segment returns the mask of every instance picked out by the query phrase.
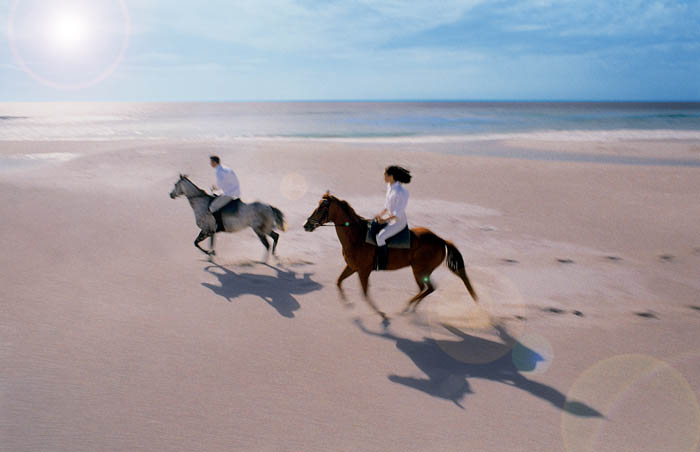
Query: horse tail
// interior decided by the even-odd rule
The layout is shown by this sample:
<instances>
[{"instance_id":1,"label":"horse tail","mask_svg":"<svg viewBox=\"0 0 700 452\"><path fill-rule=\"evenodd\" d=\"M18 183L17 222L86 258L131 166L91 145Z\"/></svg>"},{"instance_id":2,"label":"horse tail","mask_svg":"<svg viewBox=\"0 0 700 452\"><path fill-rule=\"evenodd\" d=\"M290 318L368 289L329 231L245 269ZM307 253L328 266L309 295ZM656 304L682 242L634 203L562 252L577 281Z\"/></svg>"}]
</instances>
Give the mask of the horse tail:
<instances>
[{"instance_id":1,"label":"horse tail","mask_svg":"<svg viewBox=\"0 0 700 452\"><path fill-rule=\"evenodd\" d=\"M447 255L446 262L449 269L463 281L468 291L476 303L478 301L478 297L473 287L472 286L466 273L464 261L462 255L453 243L446 240L444 240L447 251Z\"/></svg>"},{"instance_id":2,"label":"horse tail","mask_svg":"<svg viewBox=\"0 0 700 452\"><path fill-rule=\"evenodd\" d=\"M272 210L274 217L276 226L282 231L286 231L287 227L287 224L283 213L278 209L276 207L270 206Z\"/></svg>"}]
</instances>

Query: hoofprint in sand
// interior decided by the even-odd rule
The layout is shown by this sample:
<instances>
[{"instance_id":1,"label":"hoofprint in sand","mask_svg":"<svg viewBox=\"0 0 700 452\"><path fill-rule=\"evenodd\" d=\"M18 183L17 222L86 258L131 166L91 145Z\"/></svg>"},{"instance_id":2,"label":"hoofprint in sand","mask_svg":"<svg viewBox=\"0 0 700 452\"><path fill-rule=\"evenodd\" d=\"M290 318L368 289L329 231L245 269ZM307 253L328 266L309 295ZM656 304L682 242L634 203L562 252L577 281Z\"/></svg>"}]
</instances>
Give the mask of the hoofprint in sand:
<instances>
[{"instance_id":1,"label":"hoofprint in sand","mask_svg":"<svg viewBox=\"0 0 700 452\"><path fill-rule=\"evenodd\" d=\"M700 316L700 238L700 186L697 167L521 159L440 153L452 144L296 142L191 143L133 142L5 142L1 153L16 159L25 154L71 155L67 158L42 157L27 165L9 165L0 174L3 195L0 267L0 361L0 437L6 450L621 450L695 450L699 436L700 346L696 340ZM438 290L423 301L414 315L398 315L417 288L409 269L371 274L370 292L375 302L393 318L388 328L364 303L356 276L343 284L352 307L341 304L334 282L345 265L333 227L307 234L301 227L327 189L368 218L382 209L383 197L382 169L392 163L409 167L414 175L408 213L411 226L425 226L458 246L481 302L475 305L461 283L443 264L432 276ZM181 172L204 188L214 182L207 156L216 153L237 170L246 201L265 200L284 211L290 229L279 240L279 260L260 263L261 245L252 230L217 237L217 256L211 262L191 245L197 230L188 203L167 197ZM460 146L522 147L593 154L610 151L660 159L670 147L674 158L697 159L698 142L559 143L478 143Z\"/></svg>"}]
</instances>

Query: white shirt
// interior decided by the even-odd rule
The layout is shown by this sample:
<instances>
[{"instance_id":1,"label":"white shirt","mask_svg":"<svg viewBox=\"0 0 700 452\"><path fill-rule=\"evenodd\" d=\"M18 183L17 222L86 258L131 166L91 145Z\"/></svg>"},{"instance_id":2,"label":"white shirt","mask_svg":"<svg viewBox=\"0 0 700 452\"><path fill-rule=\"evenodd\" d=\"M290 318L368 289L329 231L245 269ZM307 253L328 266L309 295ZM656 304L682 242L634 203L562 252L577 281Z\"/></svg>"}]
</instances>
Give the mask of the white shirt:
<instances>
[{"instance_id":1,"label":"white shirt","mask_svg":"<svg viewBox=\"0 0 700 452\"><path fill-rule=\"evenodd\" d=\"M235 199L240 197L240 187L238 179L234 171L229 168L219 164L216 168L217 185L220 190L222 190L224 195Z\"/></svg>"},{"instance_id":2,"label":"white shirt","mask_svg":"<svg viewBox=\"0 0 700 452\"><path fill-rule=\"evenodd\" d=\"M391 215L396 217L396 220L392 220L392 222L398 222L407 223L406 209L409 198L409 193L400 182L396 182L388 186L385 203L385 207Z\"/></svg>"}]
</instances>

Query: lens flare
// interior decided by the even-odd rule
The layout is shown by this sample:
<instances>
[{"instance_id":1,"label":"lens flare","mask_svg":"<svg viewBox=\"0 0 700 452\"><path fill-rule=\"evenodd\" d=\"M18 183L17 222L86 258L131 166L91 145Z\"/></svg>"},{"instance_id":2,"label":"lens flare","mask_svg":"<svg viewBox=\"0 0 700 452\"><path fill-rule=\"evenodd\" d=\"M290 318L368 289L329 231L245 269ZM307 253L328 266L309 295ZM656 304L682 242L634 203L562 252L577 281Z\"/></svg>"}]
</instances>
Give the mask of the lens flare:
<instances>
[{"instance_id":1,"label":"lens flare","mask_svg":"<svg viewBox=\"0 0 700 452\"><path fill-rule=\"evenodd\" d=\"M517 343L525 328L524 322L518 319L524 318L525 305L518 288L504 275L493 269L478 267L468 267L467 273L479 297L479 304L473 301L460 280L452 275L446 275L436 284L438 288L425 305L430 306L428 319L431 336L446 353L455 359L468 364L483 364L493 362L510 352ZM455 342L455 334L462 339Z\"/></svg>"},{"instance_id":2,"label":"lens flare","mask_svg":"<svg viewBox=\"0 0 700 452\"><path fill-rule=\"evenodd\" d=\"M598 418L586 418L569 414L566 409L562 419L562 434L568 452L629 450L640 451L679 451L688 452L696 450L700 436L700 410L694 391L680 372L663 361L647 355L619 355L600 362L585 371L576 381L567 395L567 400L578 400L601 411L604 417Z\"/></svg>"},{"instance_id":3,"label":"lens flare","mask_svg":"<svg viewBox=\"0 0 700 452\"><path fill-rule=\"evenodd\" d=\"M308 188L308 184L305 177L297 173L292 172L285 175L282 179L280 185L280 192L288 199L294 201L301 199L307 192Z\"/></svg>"},{"instance_id":4,"label":"lens flare","mask_svg":"<svg viewBox=\"0 0 700 452\"><path fill-rule=\"evenodd\" d=\"M128 11L124 0L14 0L10 12L7 25L10 47L15 61L20 68L39 83L55 88L72 90L84 88L95 84L110 76L123 59L129 41L130 25Z\"/></svg>"},{"instance_id":5,"label":"lens flare","mask_svg":"<svg viewBox=\"0 0 700 452\"><path fill-rule=\"evenodd\" d=\"M530 375L539 375L545 373L549 368L554 358L553 348L550 342L543 336L532 332L528 332L520 336L512 351L512 359L514 364L518 371L526 373Z\"/></svg>"}]
</instances>

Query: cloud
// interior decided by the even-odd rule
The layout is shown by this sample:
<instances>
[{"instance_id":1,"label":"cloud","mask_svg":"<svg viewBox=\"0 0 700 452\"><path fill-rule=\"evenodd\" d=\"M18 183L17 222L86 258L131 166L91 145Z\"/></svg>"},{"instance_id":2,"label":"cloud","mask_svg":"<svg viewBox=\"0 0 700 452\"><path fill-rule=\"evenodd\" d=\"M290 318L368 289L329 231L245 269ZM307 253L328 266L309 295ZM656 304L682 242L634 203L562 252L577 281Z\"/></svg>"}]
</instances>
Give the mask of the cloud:
<instances>
[{"instance_id":1,"label":"cloud","mask_svg":"<svg viewBox=\"0 0 700 452\"><path fill-rule=\"evenodd\" d=\"M182 57L179 55L174 53L156 52L145 52L130 58L131 61L137 63L142 63L147 62L153 64L161 64L165 65L178 63L182 61Z\"/></svg>"},{"instance_id":2,"label":"cloud","mask_svg":"<svg viewBox=\"0 0 700 452\"><path fill-rule=\"evenodd\" d=\"M518 23L524 19L537 23L562 36L626 36L634 34L648 35L664 31L675 34L690 24L689 17L700 18L700 14L697 2L691 3L672 0L630 0L623 2L601 2L597 0L565 0L554 2L539 0L523 0L515 2L501 11L507 22Z\"/></svg>"},{"instance_id":3,"label":"cloud","mask_svg":"<svg viewBox=\"0 0 700 452\"><path fill-rule=\"evenodd\" d=\"M630 0L623 2L602 2L594 0L416 0L409 2L402 0L237 0L211 0L201 3L195 0L144 0L132 5L133 28L136 32L176 36L190 44L197 41L202 48L199 54L204 58L210 58L215 47L219 54L238 53L248 56L259 54L274 58L314 58L343 59L359 53L373 54L382 49L415 48L447 49L507 55L518 53L584 54L591 51L629 44L642 47L667 43L697 42L700 38L700 11L697 2L678 2L674 0Z\"/></svg>"},{"instance_id":4,"label":"cloud","mask_svg":"<svg viewBox=\"0 0 700 452\"><path fill-rule=\"evenodd\" d=\"M354 0L325 2L284 0L241 0L233 3L223 0L212 0L202 3L195 0L182 0L178 2L157 2L152 0L134 7L134 29L152 31L170 29L190 36L233 43L263 50L286 51L292 50L327 51L361 46L368 47L379 45L395 37L454 22L481 1L477 0L462 1L450 0L417 0L410 2L391 0Z\"/></svg>"}]
</instances>

